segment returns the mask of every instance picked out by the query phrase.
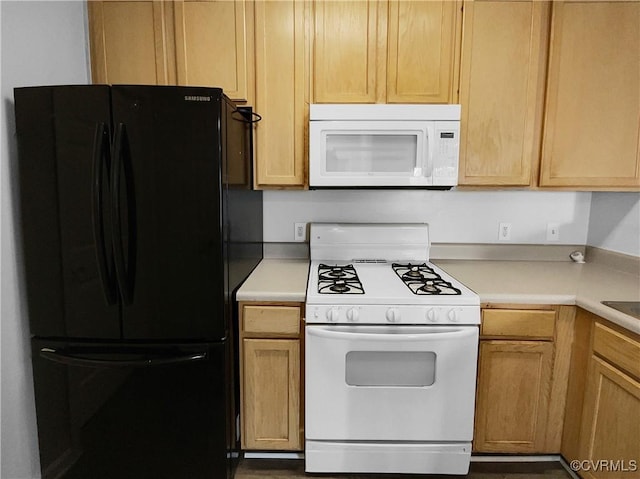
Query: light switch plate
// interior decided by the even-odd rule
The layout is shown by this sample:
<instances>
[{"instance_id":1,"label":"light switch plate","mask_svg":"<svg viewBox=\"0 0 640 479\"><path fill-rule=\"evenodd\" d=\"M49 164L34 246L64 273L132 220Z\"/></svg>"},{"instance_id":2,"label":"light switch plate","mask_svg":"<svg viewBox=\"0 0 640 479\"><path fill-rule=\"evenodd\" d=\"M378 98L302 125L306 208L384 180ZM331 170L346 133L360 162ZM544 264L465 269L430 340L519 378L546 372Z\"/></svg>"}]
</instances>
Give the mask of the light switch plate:
<instances>
[{"instance_id":1,"label":"light switch plate","mask_svg":"<svg viewBox=\"0 0 640 479\"><path fill-rule=\"evenodd\" d=\"M557 223L548 223L547 226L547 241L559 241L559 224Z\"/></svg>"}]
</instances>

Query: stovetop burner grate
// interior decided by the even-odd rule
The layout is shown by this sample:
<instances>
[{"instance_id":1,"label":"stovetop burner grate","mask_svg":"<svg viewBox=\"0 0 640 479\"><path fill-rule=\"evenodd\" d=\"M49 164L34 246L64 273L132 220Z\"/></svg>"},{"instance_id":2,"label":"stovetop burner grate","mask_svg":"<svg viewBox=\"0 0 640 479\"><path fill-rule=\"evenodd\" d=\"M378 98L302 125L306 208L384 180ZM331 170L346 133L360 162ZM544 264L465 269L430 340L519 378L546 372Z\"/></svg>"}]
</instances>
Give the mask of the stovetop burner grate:
<instances>
[{"instance_id":1,"label":"stovetop burner grate","mask_svg":"<svg viewBox=\"0 0 640 479\"><path fill-rule=\"evenodd\" d=\"M417 295L462 295L462 291L454 287L451 283L445 280L430 267L424 263L415 265L411 263L403 264L393 263L392 267L395 272L413 293Z\"/></svg>"},{"instance_id":2,"label":"stovetop burner grate","mask_svg":"<svg viewBox=\"0 0 640 479\"><path fill-rule=\"evenodd\" d=\"M342 265L333 265L319 264L318 269L318 293L323 294L364 294L364 289L352 264Z\"/></svg>"}]
</instances>

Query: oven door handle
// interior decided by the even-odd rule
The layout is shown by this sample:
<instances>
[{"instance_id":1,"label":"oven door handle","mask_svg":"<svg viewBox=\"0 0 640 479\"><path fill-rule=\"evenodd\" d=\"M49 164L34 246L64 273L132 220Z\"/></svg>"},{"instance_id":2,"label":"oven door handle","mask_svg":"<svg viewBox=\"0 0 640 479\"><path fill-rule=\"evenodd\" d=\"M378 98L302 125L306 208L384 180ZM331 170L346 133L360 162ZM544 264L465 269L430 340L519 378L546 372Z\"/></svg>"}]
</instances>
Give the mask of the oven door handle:
<instances>
[{"instance_id":1,"label":"oven door handle","mask_svg":"<svg viewBox=\"0 0 640 479\"><path fill-rule=\"evenodd\" d=\"M479 332L477 326L457 327L450 328L446 326L425 328L426 327L406 327L400 326L380 327L380 331L375 331L373 327L352 327L348 331L340 328L319 326L307 326L306 330L308 335L326 338L348 340L385 341L432 341L458 339L464 338L477 337ZM401 328L401 332L393 332Z\"/></svg>"}]
</instances>

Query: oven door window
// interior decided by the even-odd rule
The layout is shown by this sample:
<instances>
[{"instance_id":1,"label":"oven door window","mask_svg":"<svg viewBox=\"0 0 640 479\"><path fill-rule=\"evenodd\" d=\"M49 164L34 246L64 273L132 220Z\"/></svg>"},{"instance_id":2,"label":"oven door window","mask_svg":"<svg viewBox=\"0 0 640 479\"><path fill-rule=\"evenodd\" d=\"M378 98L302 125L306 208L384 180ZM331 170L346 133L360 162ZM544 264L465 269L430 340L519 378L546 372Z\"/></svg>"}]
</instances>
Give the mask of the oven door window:
<instances>
[{"instance_id":1,"label":"oven door window","mask_svg":"<svg viewBox=\"0 0 640 479\"><path fill-rule=\"evenodd\" d=\"M352 351L347 353L345 366L345 382L351 386L386 387L425 387L430 386L435 382L436 360L436 354L432 352L413 351L409 352L399 351Z\"/></svg>"}]
</instances>

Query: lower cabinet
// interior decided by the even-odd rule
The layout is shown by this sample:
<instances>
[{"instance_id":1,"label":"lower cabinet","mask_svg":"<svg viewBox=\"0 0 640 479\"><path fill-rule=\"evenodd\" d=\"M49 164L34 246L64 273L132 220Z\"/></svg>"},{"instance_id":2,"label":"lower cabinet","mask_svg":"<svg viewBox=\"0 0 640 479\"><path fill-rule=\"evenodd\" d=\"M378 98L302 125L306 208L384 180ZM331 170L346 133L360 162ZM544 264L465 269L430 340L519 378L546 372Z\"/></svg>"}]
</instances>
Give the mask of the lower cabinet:
<instances>
[{"instance_id":1,"label":"lower cabinet","mask_svg":"<svg viewBox=\"0 0 640 479\"><path fill-rule=\"evenodd\" d=\"M577 324L583 331L576 334L588 337L588 347L575 350L571 369L576 371L577 378L572 378L568 395L568 407L575 412L567 415L561 453L569 461L579 461L579 473L583 478L598 479L636 479L640 477L640 336L621 329L588 312L579 310Z\"/></svg>"},{"instance_id":2,"label":"lower cabinet","mask_svg":"<svg viewBox=\"0 0 640 479\"><path fill-rule=\"evenodd\" d=\"M586 479L640 479L640 336L622 329L586 311L570 306L533 306L516 309L491 305L482 309L473 451L477 453L536 454L561 452L567 461L580 460L579 475ZM303 397L304 346L303 303L240 302L240 334L241 443L244 450L300 451L304 448Z\"/></svg>"},{"instance_id":3,"label":"lower cabinet","mask_svg":"<svg viewBox=\"0 0 640 479\"><path fill-rule=\"evenodd\" d=\"M589 478L620 478L620 473L628 469L630 479L640 477L640 397L640 383L620 370L594 355L590 362L583 415L583 428L580 457L593 463L603 460L611 461L606 468L585 470L583 476Z\"/></svg>"},{"instance_id":4,"label":"lower cabinet","mask_svg":"<svg viewBox=\"0 0 640 479\"><path fill-rule=\"evenodd\" d=\"M552 378L553 343L546 341L518 341L490 340L481 342L480 350L477 415L474 447L477 452L544 452L544 446L548 408L548 394Z\"/></svg>"},{"instance_id":5,"label":"lower cabinet","mask_svg":"<svg viewBox=\"0 0 640 479\"><path fill-rule=\"evenodd\" d=\"M571 345L566 333L570 332L574 309L563 307L548 307L548 309L513 309L483 308L479 357L476 414L473 450L477 452L498 453L534 453L557 452L560 446L561 430Z\"/></svg>"},{"instance_id":6,"label":"lower cabinet","mask_svg":"<svg viewBox=\"0 0 640 479\"><path fill-rule=\"evenodd\" d=\"M298 303L240 303L241 413L241 445L244 450L285 450L294 451L303 449L301 381L301 330L302 305Z\"/></svg>"}]
</instances>

